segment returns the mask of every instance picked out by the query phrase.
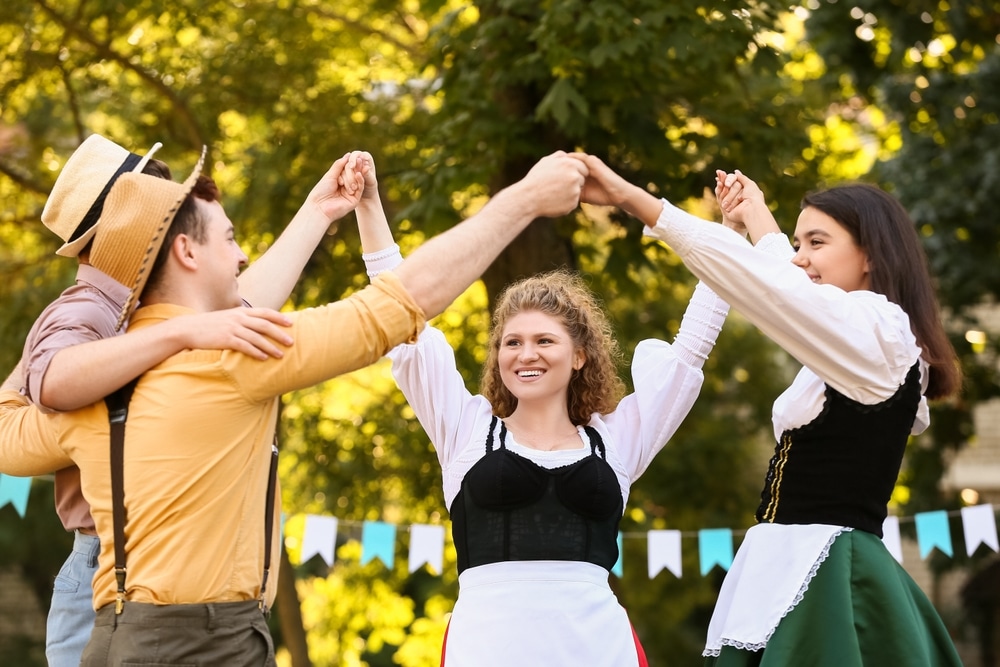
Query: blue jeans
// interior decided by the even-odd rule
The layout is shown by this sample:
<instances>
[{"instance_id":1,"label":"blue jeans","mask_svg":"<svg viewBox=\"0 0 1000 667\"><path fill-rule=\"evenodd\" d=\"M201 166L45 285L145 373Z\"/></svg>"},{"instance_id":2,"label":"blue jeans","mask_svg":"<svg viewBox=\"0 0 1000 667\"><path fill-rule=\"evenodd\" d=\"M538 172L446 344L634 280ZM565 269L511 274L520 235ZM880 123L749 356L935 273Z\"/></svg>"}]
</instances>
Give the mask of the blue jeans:
<instances>
[{"instance_id":1,"label":"blue jeans","mask_svg":"<svg viewBox=\"0 0 1000 667\"><path fill-rule=\"evenodd\" d=\"M46 635L46 655L49 667L79 667L84 649L90 638L94 626L95 614L93 603L92 581L96 571L100 545L98 537L84 534L76 531L74 541L73 550L63 565L55 580L51 604L47 620Z\"/></svg>"}]
</instances>

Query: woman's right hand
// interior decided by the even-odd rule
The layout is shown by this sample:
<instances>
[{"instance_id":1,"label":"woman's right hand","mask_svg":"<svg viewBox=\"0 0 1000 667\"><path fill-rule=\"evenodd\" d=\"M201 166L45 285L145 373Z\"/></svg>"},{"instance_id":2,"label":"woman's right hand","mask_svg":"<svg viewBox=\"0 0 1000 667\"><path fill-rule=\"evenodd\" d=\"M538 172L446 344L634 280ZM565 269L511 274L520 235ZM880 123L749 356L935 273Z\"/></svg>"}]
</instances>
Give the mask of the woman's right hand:
<instances>
[{"instance_id":1,"label":"woman's right hand","mask_svg":"<svg viewBox=\"0 0 1000 667\"><path fill-rule=\"evenodd\" d=\"M722 225L744 235L748 234L746 228L739 216L735 218L728 212L737 193L742 190L742 184L738 181L736 173L730 174L722 170L716 170L716 178L715 195L719 206L722 212Z\"/></svg>"},{"instance_id":2,"label":"woman's right hand","mask_svg":"<svg viewBox=\"0 0 1000 667\"><path fill-rule=\"evenodd\" d=\"M766 203L762 192L755 182L737 169L732 174L717 169L715 193L722 212L724 225L742 234L749 234L752 242L756 243L764 234L780 231Z\"/></svg>"}]
</instances>

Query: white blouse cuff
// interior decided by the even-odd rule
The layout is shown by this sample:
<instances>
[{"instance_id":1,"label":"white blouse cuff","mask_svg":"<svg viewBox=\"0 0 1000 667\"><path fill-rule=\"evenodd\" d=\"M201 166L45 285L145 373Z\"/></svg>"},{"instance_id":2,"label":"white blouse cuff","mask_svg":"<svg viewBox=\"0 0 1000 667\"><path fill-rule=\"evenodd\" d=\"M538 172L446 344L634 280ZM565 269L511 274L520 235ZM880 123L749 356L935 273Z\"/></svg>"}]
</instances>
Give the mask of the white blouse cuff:
<instances>
[{"instance_id":1,"label":"white blouse cuff","mask_svg":"<svg viewBox=\"0 0 1000 667\"><path fill-rule=\"evenodd\" d=\"M403 260L398 243L381 250L371 253L363 253L362 258L365 262L367 273L370 279L374 279L378 275L383 272L392 270L399 266Z\"/></svg>"},{"instance_id":2,"label":"white blouse cuff","mask_svg":"<svg viewBox=\"0 0 1000 667\"><path fill-rule=\"evenodd\" d=\"M702 368L715 344L729 310L729 304L722 299L706 284L698 282L684 315L674 344L680 348L679 353L683 360L692 367Z\"/></svg>"}]
</instances>

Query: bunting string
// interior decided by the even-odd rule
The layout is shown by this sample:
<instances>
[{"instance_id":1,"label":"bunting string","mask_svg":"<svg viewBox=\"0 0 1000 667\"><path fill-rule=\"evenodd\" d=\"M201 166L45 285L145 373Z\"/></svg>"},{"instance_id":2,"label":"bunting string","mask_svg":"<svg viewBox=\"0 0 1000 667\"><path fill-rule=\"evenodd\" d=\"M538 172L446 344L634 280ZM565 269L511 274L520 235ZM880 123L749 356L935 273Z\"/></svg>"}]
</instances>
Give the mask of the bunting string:
<instances>
[{"instance_id":1,"label":"bunting string","mask_svg":"<svg viewBox=\"0 0 1000 667\"><path fill-rule=\"evenodd\" d=\"M439 524L418 524L400 525L388 522L347 520L328 515L302 514L303 520L299 543L301 547L300 564L318 555L329 567L334 565L338 534L350 540L361 540L361 565L378 559L388 568L394 568L399 533L409 533L408 569L411 573L426 566L435 574L442 574L446 527ZM950 528L953 520L961 521L966 554L971 557L981 546L998 553L997 507L991 504L981 504L950 511L940 510L917 513L911 516L888 516L883 525L883 543L897 561L903 563L900 525L914 523L921 559L926 559L935 549L946 556L955 557ZM621 531L618 536L619 554L624 540L647 540L647 574L651 580L665 569L679 579L682 575L682 542L696 539L700 574L704 576L717 567L727 571L733 562L735 539L744 536L747 530L715 527L696 530L661 529L644 531ZM32 478L16 477L0 474L0 509L10 503L21 517L25 516ZM621 578L623 562L620 556L611 573ZM287 538L285 527L287 516L282 516L281 534Z\"/></svg>"}]
</instances>

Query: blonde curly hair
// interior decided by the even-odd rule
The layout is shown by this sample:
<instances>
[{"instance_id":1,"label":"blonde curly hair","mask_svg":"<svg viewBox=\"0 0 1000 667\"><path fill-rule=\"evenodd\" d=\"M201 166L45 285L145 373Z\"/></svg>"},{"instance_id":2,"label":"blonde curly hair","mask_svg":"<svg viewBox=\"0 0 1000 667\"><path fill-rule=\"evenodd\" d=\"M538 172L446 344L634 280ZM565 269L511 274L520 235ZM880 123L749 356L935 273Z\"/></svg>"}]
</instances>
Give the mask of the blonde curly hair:
<instances>
[{"instance_id":1,"label":"blonde curly hair","mask_svg":"<svg viewBox=\"0 0 1000 667\"><path fill-rule=\"evenodd\" d=\"M501 380L498 357L504 326L510 318L522 312L537 311L558 319L569 333L574 347L583 351L586 361L582 368L574 372L570 380L567 398L569 417L575 425L588 424L593 413L606 414L614 410L625 392L625 386L617 372L621 357L620 348L612 333L611 325L597 299L578 274L563 269L559 269L523 279L508 286L501 294L492 317L487 357L481 376L481 392L490 402L496 415L502 418L509 417L517 406L517 400Z\"/></svg>"}]
</instances>

